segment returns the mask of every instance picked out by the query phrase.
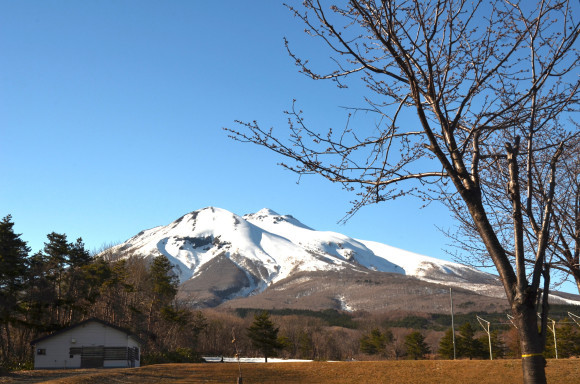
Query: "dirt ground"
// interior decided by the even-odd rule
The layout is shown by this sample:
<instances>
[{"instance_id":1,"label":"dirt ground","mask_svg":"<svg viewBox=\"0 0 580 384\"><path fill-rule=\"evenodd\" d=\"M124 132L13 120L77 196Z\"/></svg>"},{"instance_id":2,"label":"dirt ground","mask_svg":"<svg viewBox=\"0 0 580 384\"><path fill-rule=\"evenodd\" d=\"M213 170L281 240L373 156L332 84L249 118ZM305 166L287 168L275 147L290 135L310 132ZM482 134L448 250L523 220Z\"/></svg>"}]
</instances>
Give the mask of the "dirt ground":
<instances>
[{"instance_id":1,"label":"dirt ground","mask_svg":"<svg viewBox=\"0 0 580 384\"><path fill-rule=\"evenodd\" d=\"M431 383L454 384L458 383L471 384L509 384L522 382L521 364L519 360L473 361L466 360L454 361L435 360L429 361L337 362L241 364L243 384L264 383L319 383L348 384L382 383L405 384ZM78 383L137 383L141 384L154 383L236 383L239 373L239 366L234 363L216 363L212 364L171 364L155 365L131 369L48 370L19 372L0 378L0 383ZM580 359L561 359L549 360L546 370L549 383L564 383L569 384L580 383Z\"/></svg>"}]
</instances>

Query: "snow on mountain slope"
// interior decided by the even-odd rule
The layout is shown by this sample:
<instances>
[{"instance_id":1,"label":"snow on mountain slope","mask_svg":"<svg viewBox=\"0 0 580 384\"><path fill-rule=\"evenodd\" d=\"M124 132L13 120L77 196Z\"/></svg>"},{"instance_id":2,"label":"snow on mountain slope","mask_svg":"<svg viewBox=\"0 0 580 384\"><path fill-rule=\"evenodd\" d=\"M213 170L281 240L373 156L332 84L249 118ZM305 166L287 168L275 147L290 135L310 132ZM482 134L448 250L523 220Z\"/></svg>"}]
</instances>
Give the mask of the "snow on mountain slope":
<instances>
[{"instance_id":1,"label":"snow on mountain slope","mask_svg":"<svg viewBox=\"0 0 580 384\"><path fill-rule=\"evenodd\" d=\"M396 263L402 267L407 275L413 276L427 282L440 283L444 282L447 286L451 286L468 289L488 296L499 297L504 297L504 290L497 276L486 273L469 266L421 255L380 243L372 241L358 240L370 249L377 257L384 258Z\"/></svg>"},{"instance_id":2,"label":"snow on mountain slope","mask_svg":"<svg viewBox=\"0 0 580 384\"><path fill-rule=\"evenodd\" d=\"M163 253L174 264L181 282L194 278L203 266L217 257L223 255L248 274L249 280L253 282L253 289L262 290L269 284L284 278L294 271L325 270L341 267L345 262L337 258L328 258L325 254L309 251L296 246L293 242L279 235L265 230L228 211L219 208L209 207L185 215L167 226L157 227L140 233L114 249L146 256L157 256Z\"/></svg>"},{"instance_id":3,"label":"snow on mountain slope","mask_svg":"<svg viewBox=\"0 0 580 384\"><path fill-rule=\"evenodd\" d=\"M317 231L310 228L289 215L282 216L269 209L264 209L254 214L245 215L244 219L266 230L280 235L308 250L313 250L337 257L375 271L405 274L426 281L445 284L479 291L498 297L503 296L503 289L500 285L497 277L480 271L475 268L418 254L373 241L357 240L339 233Z\"/></svg>"},{"instance_id":4,"label":"snow on mountain slope","mask_svg":"<svg viewBox=\"0 0 580 384\"><path fill-rule=\"evenodd\" d=\"M502 294L494 291L498 280L493 276L470 267L417 254L372 241L357 240L336 232L317 231L305 225L290 215L280 215L268 208L242 217L220 208L208 207L185 215L166 226L156 227L142 232L112 249L148 257L153 257L163 254L173 263L181 282L198 289L212 283L211 292L222 292L219 300L259 293L272 284L297 272L353 269L360 272L371 271L394 273L413 276L426 281L458 286L497 296ZM224 272L229 274L229 279L223 277ZM222 279L221 286L216 280Z\"/></svg>"},{"instance_id":5,"label":"snow on mountain slope","mask_svg":"<svg viewBox=\"0 0 580 384\"><path fill-rule=\"evenodd\" d=\"M256 213L243 216L247 221L265 230L279 235L291 241L296 245L310 252L325 254L348 262L355 263L368 269L384 272L397 273L405 274L405 271L399 266L385 258L376 257L376 255L361 242L339 233L324 231L317 231L301 223L290 215L282 216L271 210L267 209L263 209Z\"/></svg>"}]
</instances>

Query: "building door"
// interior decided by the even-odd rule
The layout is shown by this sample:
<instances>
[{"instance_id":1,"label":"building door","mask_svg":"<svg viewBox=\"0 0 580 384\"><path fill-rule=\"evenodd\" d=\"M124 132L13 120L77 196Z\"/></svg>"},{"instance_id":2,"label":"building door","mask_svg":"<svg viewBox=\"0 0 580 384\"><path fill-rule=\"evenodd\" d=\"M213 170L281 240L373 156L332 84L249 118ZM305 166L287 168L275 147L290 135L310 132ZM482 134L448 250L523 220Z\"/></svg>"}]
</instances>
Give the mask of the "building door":
<instances>
[{"instance_id":1,"label":"building door","mask_svg":"<svg viewBox=\"0 0 580 384\"><path fill-rule=\"evenodd\" d=\"M104 365L104 346L98 346L96 347L82 347L81 360L81 368L102 368Z\"/></svg>"}]
</instances>

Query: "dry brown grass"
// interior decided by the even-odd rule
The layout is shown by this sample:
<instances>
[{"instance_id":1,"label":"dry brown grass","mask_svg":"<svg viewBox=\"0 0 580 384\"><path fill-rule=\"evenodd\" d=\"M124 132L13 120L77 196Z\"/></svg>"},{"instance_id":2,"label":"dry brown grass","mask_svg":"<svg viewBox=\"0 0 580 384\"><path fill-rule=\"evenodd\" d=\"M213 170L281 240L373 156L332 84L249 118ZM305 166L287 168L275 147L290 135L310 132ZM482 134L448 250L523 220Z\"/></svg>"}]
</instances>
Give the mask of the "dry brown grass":
<instances>
[{"instance_id":1,"label":"dry brown grass","mask_svg":"<svg viewBox=\"0 0 580 384\"><path fill-rule=\"evenodd\" d=\"M453 384L459 383L496 384L522 383L520 360L474 361L450 361L436 360L429 361L338 362L242 364L243 384L272 383L308 383L341 384L386 383L401 384L430 383ZM217 364L171 364L155 365L134 369L47 371L33 371L16 373L10 377L0 378L0 383L105 383L236 383L238 375L238 365L227 363ZM580 383L580 359L549 360L547 368L548 383Z\"/></svg>"}]
</instances>

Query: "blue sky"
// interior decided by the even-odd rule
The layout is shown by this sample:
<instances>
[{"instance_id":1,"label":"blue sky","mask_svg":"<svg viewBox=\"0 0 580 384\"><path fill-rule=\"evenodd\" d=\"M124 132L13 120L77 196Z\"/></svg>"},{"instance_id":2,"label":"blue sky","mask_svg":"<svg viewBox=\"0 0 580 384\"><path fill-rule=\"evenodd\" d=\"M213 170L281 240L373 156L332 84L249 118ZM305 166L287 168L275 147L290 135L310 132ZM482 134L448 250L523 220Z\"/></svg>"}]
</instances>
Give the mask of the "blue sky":
<instances>
[{"instance_id":1,"label":"blue sky","mask_svg":"<svg viewBox=\"0 0 580 384\"><path fill-rule=\"evenodd\" d=\"M311 121L322 129L344 127L347 112L339 107L363 105L364 89L354 87L341 91L330 82L312 81L299 73L283 44L284 35L300 55L321 63L328 58L319 42L303 34L304 26L278 1L163 1L159 0L9 1L0 1L0 125L0 215L12 214L16 229L35 251L40 250L49 232L66 233L71 240L82 236L89 250L124 241L141 230L169 223L187 212L214 205L241 215L267 207L281 214L291 214L314 229L339 231L352 237L382 242L418 253L446 259L449 240L435 227L454 228L445 207L435 204L420 210L421 202L412 198L366 207L344 225L337 224L349 208L353 195L316 176L302 177L299 184L296 175L276 165L284 159L260 147L230 140L222 127L235 128L234 120L256 121L283 134L287 126L283 111L291 107L293 98Z\"/></svg>"}]
</instances>

